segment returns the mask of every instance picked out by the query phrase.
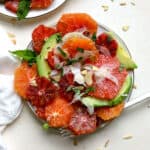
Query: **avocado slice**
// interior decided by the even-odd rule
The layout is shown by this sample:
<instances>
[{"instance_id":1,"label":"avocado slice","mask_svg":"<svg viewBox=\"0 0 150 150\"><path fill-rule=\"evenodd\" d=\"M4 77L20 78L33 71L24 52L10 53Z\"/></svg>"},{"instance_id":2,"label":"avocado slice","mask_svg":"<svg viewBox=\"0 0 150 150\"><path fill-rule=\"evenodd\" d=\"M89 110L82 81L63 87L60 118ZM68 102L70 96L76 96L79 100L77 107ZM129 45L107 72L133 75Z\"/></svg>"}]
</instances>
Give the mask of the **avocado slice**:
<instances>
[{"instance_id":1,"label":"avocado slice","mask_svg":"<svg viewBox=\"0 0 150 150\"><path fill-rule=\"evenodd\" d=\"M121 64L124 66L122 67L126 67L124 68L131 70L129 69L133 69L137 68L137 66L135 62L134 62L128 53L123 47L119 41L116 42L118 42L118 46L116 56ZM107 32L110 37L113 38L115 37L114 33L110 32Z\"/></svg>"},{"instance_id":2,"label":"avocado slice","mask_svg":"<svg viewBox=\"0 0 150 150\"><path fill-rule=\"evenodd\" d=\"M41 52L37 57L36 60L37 64L38 72L41 77L47 77L45 78L49 79L49 74L50 76L51 69L48 64L46 60L48 56L48 52L49 52L54 48L56 47L58 40L58 38L61 36L58 34L59 33L55 34L49 37L43 46Z\"/></svg>"},{"instance_id":3,"label":"avocado slice","mask_svg":"<svg viewBox=\"0 0 150 150\"><path fill-rule=\"evenodd\" d=\"M118 47L116 56L120 62L123 66L124 67L127 69L133 69L137 68L137 65L136 64L131 58L127 52L128 51L126 51L119 45Z\"/></svg>"},{"instance_id":4,"label":"avocado slice","mask_svg":"<svg viewBox=\"0 0 150 150\"><path fill-rule=\"evenodd\" d=\"M86 96L88 97L83 97L81 100L81 101L85 106L90 107L102 107L107 106L111 107L119 104L124 101L124 100L129 92L132 86L132 78L129 74L126 78L126 80L125 80L123 85L118 94L114 99L110 100L98 99L94 97Z\"/></svg>"}]
</instances>

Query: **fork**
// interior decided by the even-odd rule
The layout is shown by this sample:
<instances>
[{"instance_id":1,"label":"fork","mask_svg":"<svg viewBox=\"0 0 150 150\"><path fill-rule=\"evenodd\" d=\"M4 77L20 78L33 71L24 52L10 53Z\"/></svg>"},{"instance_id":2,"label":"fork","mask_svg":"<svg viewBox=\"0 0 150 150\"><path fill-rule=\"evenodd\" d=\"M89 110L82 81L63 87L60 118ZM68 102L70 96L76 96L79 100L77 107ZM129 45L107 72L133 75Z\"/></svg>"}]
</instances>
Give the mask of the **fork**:
<instances>
[{"instance_id":1,"label":"fork","mask_svg":"<svg viewBox=\"0 0 150 150\"><path fill-rule=\"evenodd\" d=\"M150 100L150 92L147 93L139 97L135 98L135 99L130 101L125 104L125 110L129 108L133 107L139 104L146 102ZM64 128L60 128L58 129L57 129L60 135L65 138L74 138L78 136L74 135L72 135L74 134L70 131ZM100 127L100 129L101 129L107 125L110 121L108 121L103 123L102 123Z\"/></svg>"}]
</instances>

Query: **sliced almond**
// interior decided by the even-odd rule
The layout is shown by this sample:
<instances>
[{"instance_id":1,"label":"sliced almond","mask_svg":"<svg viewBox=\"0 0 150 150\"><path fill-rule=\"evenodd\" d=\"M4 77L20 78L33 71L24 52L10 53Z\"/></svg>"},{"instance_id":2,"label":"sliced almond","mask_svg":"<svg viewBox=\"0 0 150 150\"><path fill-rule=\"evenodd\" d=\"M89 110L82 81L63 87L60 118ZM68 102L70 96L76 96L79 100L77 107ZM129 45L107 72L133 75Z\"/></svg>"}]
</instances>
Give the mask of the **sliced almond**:
<instances>
[{"instance_id":1,"label":"sliced almond","mask_svg":"<svg viewBox=\"0 0 150 150\"><path fill-rule=\"evenodd\" d=\"M133 89L137 89L137 85L133 84Z\"/></svg>"},{"instance_id":2,"label":"sliced almond","mask_svg":"<svg viewBox=\"0 0 150 150\"><path fill-rule=\"evenodd\" d=\"M16 37L13 33L7 32L8 36L8 37L12 38Z\"/></svg>"},{"instance_id":3,"label":"sliced almond","mask_svg":"<svg viewBox=\"0 0 150 150\"><path fill-rule=\"evenodd\" d=\"M129 134L130 135L128 135L123 136L124 141L125 140L128 140L133 138L133 136Z\"/></svg>"},{"instance_id":4,"label":"sliced almond","mask_svg":"<svg viewBox=\"0 0 150 150\"><path fill-rule=\"evenodd\" d=\"M125 2L120 2L120 6L126 6L128 4Z\"/></svg>"},{"instance_id":5,"label":"sliced almond","mask_svg":"<svg viewBox=\"0 0 150 150\"><path fill-rule=\"evenodd\" d=\"M135 6L136 5L135 2L131 1L131 3L130 1L131 5Z\"/></svg>"},{"instance_id":6,"label":"sliced almond","mask_svg":"<svg viewBox=\"0 0 150 150\"><path fill-rule=\"evenodd\" d=\"M125 33L126 32L129 30L129 26L128 25L124 25L123 27L122 25L122 29Z\"/></svg>"},{"instance_id":7,"label":"sliced almond","mask_svg":"<svg viewBox=\"0 0 150 150\"><path fill-rule=\"evenodd\" d=\"M90 72L88 72L85 76L84 78L87 85L90 85L88 86L92 85L93 81L92 77L92 73Z\"/></svg>"},{"instance_id":8,"label":"sliced almond","mask_svg":"<svg viewBox=\"0 0 150 150\"><path fill-rule=\"evenodd\" d=\"M35 86L36 88L37 85L35 77L34 77L30 80L29 84L32 86Z\"/></svg>"},{"instance_id":9,"label":"sliced almond","mask_svg":"<svg viewBox=\"0 0 150 150\"><path fill-rule=\"evenodd\" d=\"M94 71L98 71L100 69L98 67L94 66L92 66L92 70Z\"/></svg>"},{"instance_id":10,"label":"sliced almond","mask_svg":"<svg viewBox=\"0 0 150 150\"><path fill-rule=\"evenodd\" d=\"M87 70L83 70L81 73L83 74L81 75L86 75L88 73Z\"/></svg>"},{"instance_id":11,"label":"sliced almond","mask_svg":"<svg viewBox=\"0 0 150 150\"><path fill-rule=\"evenodd\" d=\"M104 11L108 11L109 7L108 5L104 5L100 6L102 7Z\"/></svg>"},{"instance_id":12,"label":"sliced almond","mask_svg":"<svg viewBox=\"0 0 150 150\"><path fill-rule=\"evenodd\" d=\"M110 142L109 138L105 143L104 146L105 148L108 147L108 146Z\"/></svg>"},{"instance_id":13,"label":"sliced almond","mask_svg":"<svg viewBox=\"0 0 150 150\"><path fill-rule=\"evenodd\" d=\"M15 46L16 44L16 39L11 39L12 42Z\"/></svg>"}]
</instances>

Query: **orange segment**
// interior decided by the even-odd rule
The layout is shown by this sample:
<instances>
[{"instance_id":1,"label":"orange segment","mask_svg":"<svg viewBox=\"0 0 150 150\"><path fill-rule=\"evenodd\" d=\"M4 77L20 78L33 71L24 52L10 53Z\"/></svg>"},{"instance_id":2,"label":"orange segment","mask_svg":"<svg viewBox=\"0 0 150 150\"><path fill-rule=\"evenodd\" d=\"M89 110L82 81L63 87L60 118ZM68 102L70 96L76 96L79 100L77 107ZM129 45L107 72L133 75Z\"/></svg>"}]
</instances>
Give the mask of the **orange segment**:
<instances>
[{"instance_id":1,"label":"orange segment","mask_svg":"<svg viewBox=\"0 0 150 150\"><path fill-rule=\"evenodd\" d=\"M106 121L109 120L113 119L119 116L121 113L124 107L124 102L116 106L112 107L105 107L97 109L96 113L97 115L97 116Z\"/></svg>"},{"instance_id":2,"label":"orange segment","mask_svg":"<svg viewBox=\"0 0 150 150\"><path fill-rule=\"evenodd\" d=\"M63 48L64 50L65 48L70 55L70 57L74 57L78 51L77 48L81 48L85 50L94 51L98 52L98 51L95 46L95 44L91 39L79 37L74 37L70 38L64 43Z\"/></svg>"},{"instance_id":3,"label":"orange segment","mask_svg":"<svg viewBox=\"0 0 150 150\"><path fill-rule=\"evenodd\" d=\"M67 127L69 124L71 118L74 112L74 110L72 106L73 105L71 105L66 101L64 100L66 99L61 98L58 98L54 99L52 103L46 107L45 111L45 115L50 126L53 127Z\"/></svg>"},{"instance_id":4,"label":"orange segment","mask_svg":"<svg viewBox=\"0 0 150 150\"><path fill-rule=\"evenodd\" d=\"M15 90L21 97L26 98L26 92L29 85L30 81L36 77L37 73L37 69L35 64L34 64L31 66L28 65L28 63L24 62L15 70L14 79L14 88Z\"/></svg>"},{"instance_id":5,"label":"orange segment","mask_svg":"<svg viewBox=\"0 0 150 150\"><path fill-rule=\"evenodd\" d=\"M85 13L70 13L68 14L64 14L60 19L57 24L57 28L58 32L62 33L63 35L67 33L72 32L78 29L82 29L82 28L88 31L92 34L96 32L98 27L98 24L97 23L92 17Z\"/></svg>"}]
</instances>

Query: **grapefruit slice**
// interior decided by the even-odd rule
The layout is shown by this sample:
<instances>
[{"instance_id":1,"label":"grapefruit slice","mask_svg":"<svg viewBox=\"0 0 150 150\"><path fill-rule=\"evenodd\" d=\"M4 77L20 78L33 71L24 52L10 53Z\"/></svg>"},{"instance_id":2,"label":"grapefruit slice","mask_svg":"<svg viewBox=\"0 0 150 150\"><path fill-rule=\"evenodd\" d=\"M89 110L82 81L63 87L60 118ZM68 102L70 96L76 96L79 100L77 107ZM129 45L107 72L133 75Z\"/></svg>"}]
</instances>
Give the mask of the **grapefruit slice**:
<instances>
[{"instance_id":1,"label":"grapefruit slice","mask_svg":"<svg viewBox=\"0 0 150 150\"><path fill-rule=\"evenodd\" d=\"M79 50L83 50L81 49L91 51L95 52L94 51L98 53L98 51L95 46L95 44L92 40L88 38L78 37L73 37L68 39L67 39L63 45L62 48L66 50L67 50L67 51L69 54L71 58L75 57L75 56Z\"/></svg>"},{"instance_id":2,"label":"grapefruit slice","mask_svg":"<svg viewBox=\"0 0 150 150\"><path fill-rule=\"evenodd\" d=\"M14 79L14 88L17 93L22 97L25 99L26 99L26 92L31 80L33 80L37 75L37 69L35 64L34 64L31 66L28 65L28 63L24 62L15 70Z\"/></svg>"},{"instance_id":3,"label":"grapefruit slice","mask_svg":"<svg viewBox=\"0 0 150 150\"><path fill-rule=\"evenodd\" d=\"M92 17L85 13L68 13L70 14L66 14L62 15L62 16L59 20L57 24L57 28L58 32L62 33L63 36L65 34L71 32L81 29L82 29L91 33L91 34L96 33L98 26L97 22L91 18Z\"/></svg>"},{"instance_id":4,"label":"grapefruit slice","mask_svg":"<svg viewBox=\"0 0 150 150\"><path fill-rule=\"evenodd\" d=\"M77 108L76 112L73 115L70 121L69 125L69 129L76 135L88 134L94 132L96 129L97 119L96 121L96 116L95 114L91 115L89 115L89 113L85 110L87 109L85 109L81 107L82 108Z\"/></svg>"},{"instance_id":5,"label":"grapefruit slice","mask_svg":"<svg viewBox=\"0 0 150 150\"><path fill-rule=\"evenodd\" d=\"M53 1L54 0L31 0L31 5L29 6L33 9L41 9L49 7Z\"/></svg>"},{"instance_id":6,"label":"grapefruit slice","mask_svg":"<svg viewBox=\"0 0 150 150\"><path fill-rule=\"evenodd\" d=\"M69 123L74 111L73 106L68 103L65 99L58 97L59 98L55 98L51 104L47 106L46 107L45 111L45 115L50 126L53 127L66 127L70 124Z\"/></svg>"},{"instance_id":7,"label":"grapefruit slice","mask_svg":"<svg viewBox=\"0 0 150 150\"><path fill-rule=\"evenodd\" d=\"M99 117L105 121L113 119L119 116L121 113L124 107L124 102L120 103L120 104L113 107L105 107L97 109L96 113L98 117Z\"/></svg>"},{"instance_id":8,"label":"grapefruit slice","mask_svg":"<svg viewBox=\"0 0 150 150\"><path fill-rule=\"evenodd\" d=\"M95 66L99 67L97 68L102 68L99 74L101 74L102 78L98 79L99 78L94 77L94 81L93 86L95 90L94 91L89 93L90 96L102 99L110 99L110 100L117 96L117 95L123 84L125 80L128 73L127 72L124 68L124 70L120 70L120 64L117 58L113 58L109 56L99 55L95 61L94 67Z\"/></svg>"}]
</instances>

